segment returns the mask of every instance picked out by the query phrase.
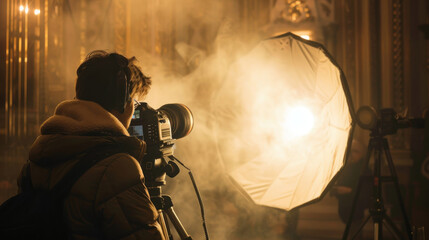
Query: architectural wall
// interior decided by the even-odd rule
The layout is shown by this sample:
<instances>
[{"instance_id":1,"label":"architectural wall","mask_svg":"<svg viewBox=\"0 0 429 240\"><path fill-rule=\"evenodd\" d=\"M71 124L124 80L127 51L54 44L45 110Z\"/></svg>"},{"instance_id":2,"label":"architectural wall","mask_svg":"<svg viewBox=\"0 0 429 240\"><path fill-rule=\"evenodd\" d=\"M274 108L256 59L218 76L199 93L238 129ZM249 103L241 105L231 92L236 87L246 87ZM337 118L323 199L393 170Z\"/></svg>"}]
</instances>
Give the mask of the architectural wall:
<instances>
[{"instance_id":1,"label":"architectural wall","mask_svg":"<svg viewBox=\"0 0 429 240\"><path fill-rule=\"evenodd\" d=\"M0 174L12 182L26 158L25 153L37 134L39 124L52 114L57 103L62 100L74 98L75 69L91 50L100 49L138 56L145 70L160 68L151 63L158 63L169 72L157 81L167 83L170 76L183 76L191 73L201 65L203 59L214 54L230 35L242 42L253 43L276 34L287 31L310 34L313 39L324 44L342 68L347 78L355 109L365 105L381 108L392 108L399 113L408 112L409 116L419 117L429 104L429 41L423 30L428 31L429 17L429 4L424 0L306 0L296 1L276 0L202 1L182 0L148 1L132 0L93 1L45 0L26 1L8 0L0 2L0 57L0 141L1 145ZM406 129L388 137L401 182L406 188L405 197L408 209L421 208L412 202L421 197L417 190L424 191L427 187L424 178L417 178L429 146L422 130ZM369 138L369 132L356 127L355 137L366 143ZM201 96L209 95L206 83L196 82ZM423 221L416 212L412 217L415 221ZM28 14L19 7L28 5L30 9ZM16 188L7 191L0 194L11 195ZM200 103L209 105L209 97ZM40 9L40 14L34 14L34 9ZM286 7L295 10L288 12Z\"/></svg>"}]
</instances>

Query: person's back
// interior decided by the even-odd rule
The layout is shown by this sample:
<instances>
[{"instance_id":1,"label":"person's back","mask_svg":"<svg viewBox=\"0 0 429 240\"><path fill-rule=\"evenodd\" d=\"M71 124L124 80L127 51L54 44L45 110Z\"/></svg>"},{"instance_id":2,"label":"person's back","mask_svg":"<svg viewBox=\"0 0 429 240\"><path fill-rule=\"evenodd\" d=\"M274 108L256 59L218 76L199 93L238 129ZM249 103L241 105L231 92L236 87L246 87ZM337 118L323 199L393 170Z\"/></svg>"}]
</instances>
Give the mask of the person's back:
<instances>
[{"instance_id":1,"label":"person's back","mask_svg":"<svg viewBox=\"0 0 429 240\"><path fill-rule=\"evenodd\" d=\"M121 55L98 51L89 56L85 62L78 68L78 78L76 88L76 100L65 101L59 104L56 109L55 114L41 125L41 134L34 143L30 151L29 158L31 181L35 189L52 189L77 162L80 155L90 152L109 152L113 149L118 152L99 161L79 178L64 201L64 217L71 239L164 239L157 221L158 215L144 184L144 177L138 161L142 158L145 152L145 143L134 137L130 137L126 129L133 113L133 107L132 98L137 95L145 96L150 85L150 79L144 76L138 68ZM18 181L19 185L25 172L25 165Z\"/></svg>"}]
</instances>

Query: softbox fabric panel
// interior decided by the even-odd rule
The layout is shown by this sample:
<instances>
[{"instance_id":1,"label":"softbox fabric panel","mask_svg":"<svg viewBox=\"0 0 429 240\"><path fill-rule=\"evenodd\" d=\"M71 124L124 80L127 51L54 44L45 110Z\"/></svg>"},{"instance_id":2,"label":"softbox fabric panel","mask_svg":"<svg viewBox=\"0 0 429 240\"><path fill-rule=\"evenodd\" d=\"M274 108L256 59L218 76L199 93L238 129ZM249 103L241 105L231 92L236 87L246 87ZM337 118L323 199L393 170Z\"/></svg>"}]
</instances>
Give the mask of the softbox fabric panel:
<instances>
[{"instance_id":1,"label":"softbox fabric panel","mask_svg":"<svg viewBox=\"0 0 429 240\"><path fill-rule=\"evenodd\" d=\"M251 51L232 66L222 88L214 101L216 105L215 116L215 124L218 152L228 173L235 183L257 204L288 210L319 198L333 178L343 166L353 125L348 88L341 71L321 45L288 33L282 36L262 41ZM300 114L293 109L304 109L312 115L304 115L296 124L288 120ZM305 134L300 134L297 130L307 123L311 125Z\"/></svg>"}]
</instances>

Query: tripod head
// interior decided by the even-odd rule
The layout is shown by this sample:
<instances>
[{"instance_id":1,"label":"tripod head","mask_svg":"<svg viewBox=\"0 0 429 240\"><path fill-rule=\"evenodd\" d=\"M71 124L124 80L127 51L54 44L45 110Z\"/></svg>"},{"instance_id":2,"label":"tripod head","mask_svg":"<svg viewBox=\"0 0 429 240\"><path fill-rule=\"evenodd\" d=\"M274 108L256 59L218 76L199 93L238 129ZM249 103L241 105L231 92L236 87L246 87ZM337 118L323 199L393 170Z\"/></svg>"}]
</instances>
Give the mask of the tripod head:
<instances>
[{"instance_id":1,"label":"tripod head","mask_svg":"<svg viewBox=\"0 0 429 240\"><path fill-rule=\"evenodd\" d=\"M371 131L371 137L380 136L391 135L396 133L398 129L407 128L425 128L425 118L409 118L406 116L401 115L397 113L391 108L385 108L378 111L372 107L368 106L363 106L358 109L356 114L357 118L357 122L360 127Z\"/></svg>"},{"instance_id":2,"label":"tripod head","mask_svg":"<svg viewBox=\"0 0 429 240\"><path fill-rule=\"evenodd\" d=\"M149 159L145 156L140 163L142 169L145 177L145 185L149 188L156 188L165 185L166 183L165 179L166 175L173 179L176 176L180 173L180 169L177 164L172 161L168 161L163 157L154 159L150 158Z\"/></svg>"}]
</instances>

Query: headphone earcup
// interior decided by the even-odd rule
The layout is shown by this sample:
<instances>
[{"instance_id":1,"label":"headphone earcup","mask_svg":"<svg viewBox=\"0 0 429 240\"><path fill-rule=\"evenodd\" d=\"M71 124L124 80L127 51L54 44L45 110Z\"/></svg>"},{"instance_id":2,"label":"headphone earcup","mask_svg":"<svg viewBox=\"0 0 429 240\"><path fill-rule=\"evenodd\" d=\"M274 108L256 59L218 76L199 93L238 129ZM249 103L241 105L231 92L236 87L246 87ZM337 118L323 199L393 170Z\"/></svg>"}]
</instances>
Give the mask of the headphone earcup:
<instances>
[{"instance_id":1,"label":"headphone earcup","mask_svg":"<svg viewBox=\"0 0 429 240\"><path fill-rule=\"evenodd\" d=\"M118 75L116 79L116 86L118 90L121 89L121 91L116 91L116 97L115 102L116 104L115 109L122 113L124 112L126 105L130 98L129 87L129 82L126 73L121 69L118 73Z\"/></svg>"},{"instance_id":2,"label":"headphone earcup","mask_svg":"<svg viewBox=\"0 0 429 240\"><path fill-rule=\"evenodd\" d=\"M124 112L126 105L130 100L130 94L131 94L129 90L130 86L130 70L128 66L128 59L123 56L116 53L113 53L108 56L112 61L114 63L116 72L115 85L116 89L114 89L115 94L114 99L114 109L122 113Z\"/></svg>"}]
</instances>

